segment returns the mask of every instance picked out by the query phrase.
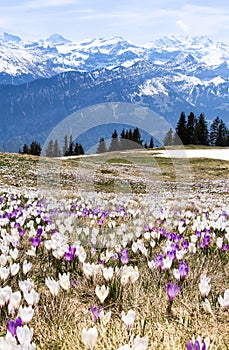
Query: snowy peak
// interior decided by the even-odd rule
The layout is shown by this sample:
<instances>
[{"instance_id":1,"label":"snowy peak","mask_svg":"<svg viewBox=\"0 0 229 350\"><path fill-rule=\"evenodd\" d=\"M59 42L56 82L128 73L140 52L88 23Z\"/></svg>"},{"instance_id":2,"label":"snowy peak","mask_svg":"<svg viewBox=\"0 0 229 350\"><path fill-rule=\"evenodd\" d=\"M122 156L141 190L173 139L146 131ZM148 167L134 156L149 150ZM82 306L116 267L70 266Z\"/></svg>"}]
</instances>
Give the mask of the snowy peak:
<instances>
[{"instance_id":1,"label":"snowy peak","mask_svg":"<svg viewBox=\"0 0 229 350\"><path fill-rule=\"evenodd\" d=\"M70 40L66 39L62 36L59 34L53 34L48 38L46 39L46 43L47 42L50 44L55 45L53 46L58 45L65 44L70 42Z\"/></svg>"},{"instance_id":2,"label":"snowy peak","mask_svg":"<svg viewBox=\"0 0 229 350\"><path fill-rule=\"evenodd\" d=\"M3 43L14 43L18 44L22 41L20 37L15 35L13 35L5 32L1 35L0 36L0 41Z\"/></svg>"}]
</instances>

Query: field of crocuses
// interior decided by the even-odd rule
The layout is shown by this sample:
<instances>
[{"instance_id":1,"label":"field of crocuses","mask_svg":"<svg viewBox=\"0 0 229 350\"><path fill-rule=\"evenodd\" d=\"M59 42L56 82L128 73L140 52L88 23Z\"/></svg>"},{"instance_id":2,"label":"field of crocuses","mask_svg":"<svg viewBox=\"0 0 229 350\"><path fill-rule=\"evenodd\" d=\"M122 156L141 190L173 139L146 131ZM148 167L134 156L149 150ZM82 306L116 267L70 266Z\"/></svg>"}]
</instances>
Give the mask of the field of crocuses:
<instances>
[{"instance_id":1,"label":"field of crocuses","mask_svg":"<svg viewBox=\"0 0 229 350\"><path fill-rule=\"evenodd\" d=\"M66 190L56 197L32 187L5 185L0 188L0 294L1 324L0 349L83 349L87 350L112 349L120 350L171 349L203 350L210 349L229 350L229 206L229 179L212 180L190 183L191 189L183 201L175 196L173 186L161 183L160 191L152 193L131 193L86 191L82 193Z\"/></svg>"}]
</instances>

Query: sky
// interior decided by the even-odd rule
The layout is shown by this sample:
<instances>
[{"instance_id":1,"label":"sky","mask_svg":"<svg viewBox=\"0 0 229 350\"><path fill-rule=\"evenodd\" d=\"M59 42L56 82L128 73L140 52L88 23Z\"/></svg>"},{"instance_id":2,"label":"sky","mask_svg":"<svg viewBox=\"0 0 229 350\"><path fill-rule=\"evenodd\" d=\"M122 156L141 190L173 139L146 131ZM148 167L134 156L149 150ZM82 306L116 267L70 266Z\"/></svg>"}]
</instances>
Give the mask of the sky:
<instances>
[{"instance_id":1,"label":"sky","mask_svg":"<svg viewBox=\"0 0 229 350\"><path fill-rule=\"evenodd\" d=\"M120 36L127 40L137 44L144 44L166 35L179 34L183 34L192 36L199 35L205 35L214 40L229 43L229 0L192 1L180 0L171 1L167 0L47 0L0 0L0 33L6 32L20 36L23 40L32 41L48 38L52 34L57 33L72 41L83 41L90 38L104 38L108 39L115 36Z\"/></svg>"}]
</instances>

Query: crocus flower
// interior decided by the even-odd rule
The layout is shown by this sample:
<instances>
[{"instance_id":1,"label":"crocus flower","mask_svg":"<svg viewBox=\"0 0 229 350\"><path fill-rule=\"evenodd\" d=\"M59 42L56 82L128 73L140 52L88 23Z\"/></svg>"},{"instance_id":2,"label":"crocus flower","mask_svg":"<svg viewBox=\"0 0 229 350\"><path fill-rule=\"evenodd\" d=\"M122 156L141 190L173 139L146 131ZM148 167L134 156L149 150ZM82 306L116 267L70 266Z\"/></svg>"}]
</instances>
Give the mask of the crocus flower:
<instances>
[{"instance_id":1,"label":"crocus flower","mask_svg":"<svg viewBox=\"0 0 229 350\"><path fill-rule=\"evenodd\" d=\"M221 295L218 297L218 301L221 306L222 307L226 309L227 308L229 308L229 289L227 289L226 291L225 289L224 296L223 298Z\"/></svg>"},{"instance_id":2,"label":"crocus flower","mask_svg":"<svg viewBox=\"0 0 229 350\"><path fill-rule=\"evenodd\" d=\"M136 314L134 310L129 310L126 315L124 311L123 310L121 314L123 322L125 323L128 333L129 332L131 327L132 327L133 324L136 316Z\"/></svg>"},{"instance_id":3,"label":"crocus flower","mask_svg":"<svg viewBox=\"0 0 229 350\"><path fill-rule=\"evenodd\" d=\"M59 272L59 283L61 287L65 290L68 290L70 287L70 276L69 271L67 274L65 273L64 272L62 276Z\"/></svg>"},{"instance_id":4,"label":"crocus flower","mask_svg":"<svg viewBox=\"0 0 229 350\"><path fill-rule=\"evenodd\" d=\"M24 307L20 306L19 311L19 315L23 322L25 324L29 323L32 319L34 314L34 308L33 310L32 306Z\"/></svg>"},{"instance_id":5,"label":"crocus flower","mask_svg":"<svg viewBox=\"0 0 229 350\"><path fill-rule=\"evenodd\" d=\"M21 346L21 348L25 349L29 348L30 349L35 349L34 346L30 347L28 347L32 345L31 343L30 345L33 335L33 328L30 328L26 325L25 325L21 327L17 327L16 331L16 335L19 342Z\"/></svg>"},{"instance_id":6,"label":"crocus flower","mask_svg":"<svg viewBox=\"0 0 229 350\"><path fill-rule=\"evenodd\" d=\"M67 253L66 251L64 255L66 260L70 262L72 261L75 255L76 251L76 247L72 246L69 246Z\"/></svg>"},{"instance_id":7,"label":"crocus flower","mask_svg":"<svg viewBox=\"0 0 229 350\"><path fill-rule=\"evenodd\" d=\"M201 274L200 278L199 289L201 294L203 298L207 296L209 294L211 287L210 282L211 278L206 276L206 275Z\"/></svg>"},{"instance_id":8,"label":"crocus flower","mask_svg":"<svg viewBox=\"0 0 229 350\"><path fill-rule=\"evenodd\" d=\"M102 287L99 287L97 284L95 291L95 292L101 303L105 302L104 301L107 297L109 293L109 287L106 288L104 284Z\"/></svg>"},{"instance_id":9,"label":"crocus flower","mask_svg":"<svg viewBox=\"0 0 229 350\"><path fill-rule=\"evenodd\" d=\"M95 306L94 308L91 304L90 306L90 310L92 314L93 320L96 322L100 315L103 310L103 309L101 306L100 309L97 307Z\"/></svg>"},{"instance_id":10,"label":"crocus flower","mask_svg":"<svg viewBox=\"0 0 229 350\"><path fill-rule=\"evenodd\" d=\"M46 285L49 289L51 293L54 297L56 297L58 293L60 288L60 284L59 281L56 281L52 278L49 277L45 279L45 283Z\"/></svg>"},{"instance_id":11,"label":"crocus flower","mask_svg":"<svg viewBox=\"0 0 229 350\"><path fill-rule=\"evenodd\" d=\"M210 339L209 337L205 338L204 342L202 344L202 341L200 337L198 336L196 340L194 338L192 342L189 340L186 345L186 349L189 350L207 350L210 344Z\"/></svg>"},{"instance_id":12,"label":"crocus flower","mask_svg":"<svg viewBox=\"0 0 229 350\"><path fill-rule=\"evenodd\" d=\"M30 240L31 244L36 248L39 247L40 243L41 242L40 237L32 237Z\"/></svg>"},{"instance_id":13,"label":"crocus flower","mask_svg":"<svg viewBox=\"0 0 229 350\"><path fill-rule=\"evenodd\" d=\"M186 277L189 271L189 269L188 264L182 261L179 264L179 272L181 280L184 280Z\"/></svg>"},{"instance_id":14,"label":"crocus flower","mask_svg":"<svg viewBox=\"0 0 229 350\"><path fill-rule=\"evenodd\" d=\"M170 303L172 303L174 299L177 295L181 289L180 287L175 284L173 286L171 281L169 281L167 285L167 293Z\"/></svg>"},{"instance_id":15,"label":"crocus flower","mask_svg":"<svg viewBox=\"0 0 229 350\"><path fill-rule=\"evenodd\" d=\"M88 350L93 350L98 337L98 332L96 328L97 327L92 327L94 328L90 328L87 330L84 328L83 327L82 334L82 341Z\"/></svg>"},{"instance_id":16,"label":"crocus flower","mask_svg":"<svg viewBox=\"0 0 229 350\"><path fill-rule=\"evenodd\" d=\"M17 335L16 334L16 331L17 327L23 326L22 325L22 320L19 316L16 320L17 321L11 320L13 319L8 320L7 325L7 329L12 335L13 336Z\"/></svg>"},{"instance_id":17,"label":"crocus flower","mask_svg":"<svg viewBox=\"0 0 229 350\"><path fill-rule=\"evenodd\" d=\"M121 255L120 259L123 265L127 264L129 260L128 251L128 249L126 248L120 251Z\"/></svg>"}]
</instances>

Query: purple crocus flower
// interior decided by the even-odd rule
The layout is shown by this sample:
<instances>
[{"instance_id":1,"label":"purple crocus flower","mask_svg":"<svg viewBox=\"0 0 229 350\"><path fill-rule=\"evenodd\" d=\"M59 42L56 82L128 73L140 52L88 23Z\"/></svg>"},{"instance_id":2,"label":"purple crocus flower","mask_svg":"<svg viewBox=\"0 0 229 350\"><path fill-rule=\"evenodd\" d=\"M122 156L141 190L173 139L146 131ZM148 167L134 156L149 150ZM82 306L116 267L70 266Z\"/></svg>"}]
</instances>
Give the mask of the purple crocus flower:
<instances>
[{"instance_id":1,"label":"purple crocus flower","mask_svg":"<svg viewBox=\"0 0 229 350\"><path fill-rule=\"evenodd\" d=\"M167 292L170 303L172 303L174 299L177 295L181 289L180 287L175 284L173 286L171 281L169 281L167 285Z\"/></svg>"},{"instance_id":2,"label":"purple crocus flower","mask_svg":"<svg viewBox=\"0 0 229 350\"><path fill-rule=\"evenodd\" d=\"M182 261L179 264L179 271L181 280L184 280L186 277L189 271L189 269L188 264Z\"/></svg>"},{"instance_id":3,"label":"purple crocus flower","mask_svg":"<svg viewBox=\"0 0 229 350\"><path fill-rule=\"evenodd\" d=\"M37 237L40 237L42 235L43 229L41 227L37 229Z\"/></svg>"},{"instance_id":4,"label":"purple crocus flower","mask_svg":"<svg viewBox=\"0 0 229 350\"><path fill-rule=\"evenodd\" d=\"M202 341L201 343L197 340L192 344L190 340L189 340L186 345L186 349L189 350L207 350L207 346L208 347L204 341L202 345Z\"/></svg>"},{"instance_id":5,"label":"purple crocus flower","mask_svg":"<svg viewBox=\"0 0 229 350\"><path fill-rule=\"evenodd\" d=\"M164 259L162 254L158 254L153 261L154 261L156 267L160 270L162 269L163 265L163 259Z\"/></svg>"},{"instance_id":6,"label":"purple crocus flower","mask_svg":"<svg viewBox=\"0 0 229 350\"><path fill-rule=\"evenodd\" d=\"M70 262L72 261L75 255L76 249L77 248L73 246L69 246L69 248L67 252L66 251L64 255L66 260Z\"/></svg>"},{"instance_id":7,"label":"purple crocus flower","mask_svg":"<svg viewBox=\"0 0 229 350\"><path fill-rule=\"evenodd\" d=\"M228 244L223 244L222 249L222 251L227 251L229 247Z\"/></svg>"},{"instance_id":8,"label":"purple crocus flower","mask_svg":"<svg viewBox=\"0 0 229 350\"><path fill-rule=\"evenodd\" d=\"M30 239L30 241L34 247L37 247L35 248L39 247L41 241L39 237L34 237Z\"/></svg>"},{"instance_id":9,"label":"purple crocus flower","mask_svg":"<svg viewBox=\"0 0 229 350\"><path fill-rule=\"evenodd\" d=\"M124 250L123 248L120 252L121 254L121 258L120 258L123 265L127 264L129 260L128 251L128 250L126 247Z\"/></svg>"},{"instance_id":10,"label":"purple crocus flower","mask_svg":"<svg viewBox=\"0 0 229 350\"><path fill-rule=\"evenodd\" d=\"M17 327L21 327L22 325L22 320L19 316L16 320L17 321L11 320L13 319L8 320L7 325L7 330L13 335L11 336L16 336L16 331Z\"/></svg>"},{"instance_id":11,"label":"purple crocus flower","mask_svg":"<svg viewBox=\"0 0 229 350\"><path fill-rule=\"evenodd\" d=\"M183 249L187 250L189 246L189 241L187 240L185 240L182 244Z\"/></svg>"},{"instance_id":12,"label":"purple crocus flower","mask_svg":"<svg viewBox=\"0 0 229 350\"><path fill-rule=\"evenodd\" d=\"M99 227L102 227L103 223L103 220L101 219L99 219L98 222Z\"/></svg>"},{"instance_id":13,"label":"purple crocus flower","mask_svg":"<svg viewBox=\"0 0 229 350\"><path fill-rule=\"evenodd\" d=\"M100 309L97 307L95 306L94 308L91 304L90 306L90 311L91 311L94 322L96 322L100 315L103 309L103 307L100 307Z\"/></svg>"}]
</instances>

